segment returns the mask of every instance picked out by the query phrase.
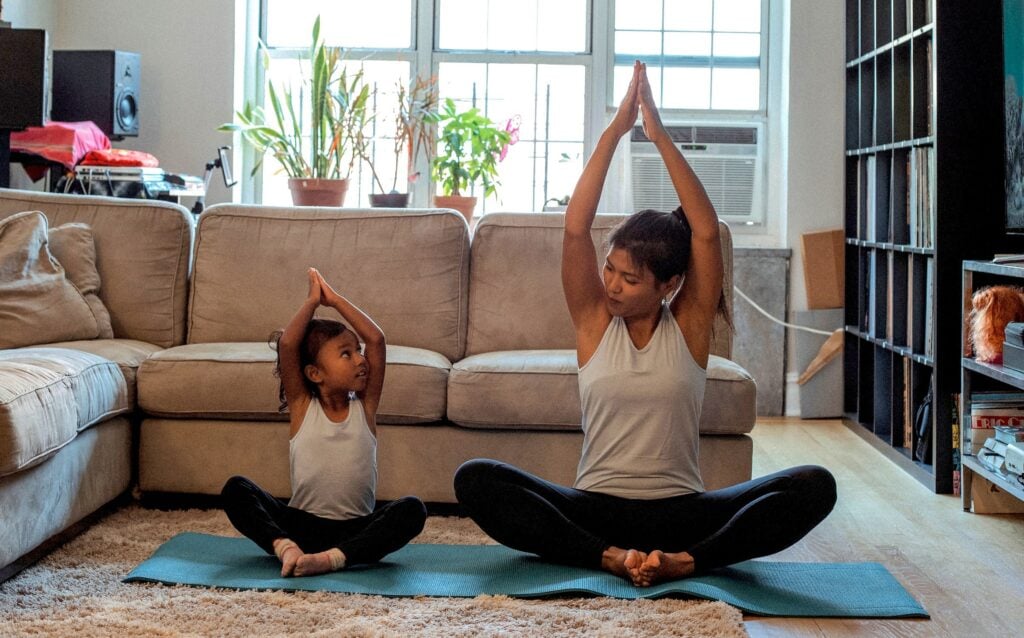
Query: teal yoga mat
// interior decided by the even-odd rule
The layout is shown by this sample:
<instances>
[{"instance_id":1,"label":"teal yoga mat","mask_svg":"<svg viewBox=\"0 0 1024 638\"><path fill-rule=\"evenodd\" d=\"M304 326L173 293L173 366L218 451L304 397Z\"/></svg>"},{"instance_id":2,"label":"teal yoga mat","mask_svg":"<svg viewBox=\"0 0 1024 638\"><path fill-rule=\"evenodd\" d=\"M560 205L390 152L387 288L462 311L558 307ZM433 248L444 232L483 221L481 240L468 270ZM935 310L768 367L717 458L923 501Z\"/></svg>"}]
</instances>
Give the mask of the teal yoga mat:
<instances>
[{"instance_id":1,"label":"teal yoga mat","mask_svg":"<svg viewBox=\"0 0 1024 638\"><path fill-rule=\"evenodd\" d=\"M921 606L879 563L807 563L750 561L706 575L638 589L624 580L601 571L549 564L529 555L497 545L458 545L410 544L373 566L360 566L316 577L280 578L280 563L248 540L184 532L170 539L124 578L124 582L153 582L236 589L327 591L401 597L421 596L472 597L482 594L498 594L527 598L561 595L599 595L628 599L680 596L720 600L755 615L801 617L929 617Z\"/></svg>"}]
</instances>

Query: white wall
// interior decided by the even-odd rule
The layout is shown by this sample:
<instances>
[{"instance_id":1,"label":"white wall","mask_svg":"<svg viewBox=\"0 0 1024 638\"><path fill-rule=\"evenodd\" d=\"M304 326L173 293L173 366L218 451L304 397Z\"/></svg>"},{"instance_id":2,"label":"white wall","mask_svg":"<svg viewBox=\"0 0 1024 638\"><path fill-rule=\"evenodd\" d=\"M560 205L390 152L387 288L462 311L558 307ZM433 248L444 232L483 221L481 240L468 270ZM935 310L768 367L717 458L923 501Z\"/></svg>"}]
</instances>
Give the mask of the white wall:
<instances>
[{"instance_id":1,"label":"white wall","mask_svg":"<svg viewBox=\"0 0 1024 638\"><path fill-rule=\"evenodd\" d=\"M10 22L13 28L21 28L44 29L48 31L51 38L56 27L56 10L54 0L0 0L2 7L2 13L0 13L0 20Z\"/></svg>"},{"instance_id":2,"label":"white wall","mask_svg":"<svg viewBox=\"0 0 1024 638\"><path fill-rule=\"evenodd\" d=\"M235 45L235 0L86 0L42 2L21 0L20 5L52 4L55 23L50 39L52 49L118 49L141 53L140 136L113 143L114 147L145 151L156 156L165 170L202 176L205 163L215 158L217 146L231 143L231 135L216 131L217 126L233 119ZM207 204L231 200L217 174L212 182Z\"/></svg>"}]
</instances>

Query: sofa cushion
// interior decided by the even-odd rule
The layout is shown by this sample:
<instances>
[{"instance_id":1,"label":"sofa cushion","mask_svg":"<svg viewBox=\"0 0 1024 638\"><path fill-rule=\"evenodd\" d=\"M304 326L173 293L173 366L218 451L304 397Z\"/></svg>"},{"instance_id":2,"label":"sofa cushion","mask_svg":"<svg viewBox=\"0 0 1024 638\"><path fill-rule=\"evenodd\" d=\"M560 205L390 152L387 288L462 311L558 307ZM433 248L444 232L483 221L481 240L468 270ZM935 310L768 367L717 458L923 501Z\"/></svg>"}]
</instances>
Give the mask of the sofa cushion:
<instances>
[{"instance_id":1,"label":"sofa cushion","mask_svg":"<svg viewBox=\"0 0 1024 638\"><path fill-rule=\"evenodd\" d=\"M488 352L535 349L575 349L575 336L561 283L561 258L565 216L560 213L493 213L483 217L476 228L472 242L469 290L469 318L466 353L472 355ZM597 250L597 269L603 264L607 248L605 242L611 230L627 217L627 215L596 215L592 230L592 238ZM727 308L732 309L732 241L728 226L723 222L719 226L722 249ZM728 358L731 354L732 333L722 317L717 317L710 352Z\"/></svg>"},{"instance_id":2,"label":"sofa cushion","mask_svg":"<svg viewBox=\"0 0 1024 638\"><path fill-rule=\"evenodd\" d=\"M184 343L187 297L193 233L193 217L183 206L161 201L56 194L0 189L0 216L24 210L40 210L45 214L51 227L72 223L84 223L90 227L96 250L96 264L102 283L103 302L110 314L113 331L118 338L135 339L166 347Z\"/></svg>"},{"instance_id":3,"label":"sofa cushion","mask_svg":"<svg viewBox=\"0 0 1024 638\"><path fill-rule=\"evenodd\" d=\"M388 343L432 350L451 360L461 357L465 348L467 275L469 260L469 235L465 220L455 212L440 210L344 210L301 207L277 208L221 204L207 209L198 222L192 290L189 308L189 343L265 341L270 333L285 326L305 297L308 287L307 267L317 267L330 284L375 320L387 336ZM333 310L321 309L325 316L338 317Z\"/></svg>"},{"instance_id":4,"label":"sofa cushion","mask_svg":"<svg viewBox=\"0 0 1024 638\"><path fill-rule=\"evenodd\" d=\"M187 344L158 352L144 361L138 373L139 406L149 414L158 416L223 419L288 419L278 408L279 380L272 374L277 353L266 343L255 342ZM444 417L448 373L451 363L440 354L417 348L387 345L387 369L378 418L378 423L418 423L438 421Z\"/></svg>"},{"instance_id":5,"label":"sofa cushion","mask_svg":"<svg viewBox=\"0 0 1024 638\"><path fill-rule=\"evenodd\" d=\"M470 356L454 365L449 379L448 416L453 423L464 427L560 430L580 430L581 416L575 350L529 350L496 352ZM709 358L700 426L701 434L741 434L750 432L755 422L756 385L748 372L733 362L712 354Z\"/></svg>"},{"instance_id":6,"label":"sofa cushion","mask_svg":"<svg viewBox=\"0 0 1024 638\"><path fill-rule=\"evenodd\" d=\"M64 348L26 348L0 351L0 477L40 463L73 439L79 431L114 415L131 411L125 379L117 364L93 354Z\"/></svg>"},{"instance_id":7,"label":"sofa cushion","mask_svg":"<svg viewBox=\"0 0 1024 638\"><path fill-rule=\"evenodd\" d=\"M13 215L0 221L0 348L12 348L64 340L96 338L100 333L96 317L83 295L66 276L65 269L53 257L49 249L46 217L36 210Z\"/></svg>"},{"instance_id":8,"label":"sofa cushion","mask_svg":"<svg viewBox=\"0 0 1024 638\"><path fill-rule=\"evenodd\" d=\"M127 384L129 403L134 406L137 402L136 381L138 368L145 359L164 348L146 342L127 339L96 339L88 340L58 342L35 347L45 347L66 348L91 353L116 363L120 368Z\"/></svg>"},{"instance_id":9,"label":"sofa cushion","mask_svg":"<svg viewBox=\"0 0 1024 638\"><path fill-rule=\"evenodd\" d=\"M97 270L95 246L89 225L77 223L69 223L50 229L48 233L49 247L54 258L64 267L67 277L84 297L95 317L99 328L98 338L109 339L114 337L109 313L99 295L101 280Z\"/></svg>"}]
</instances>

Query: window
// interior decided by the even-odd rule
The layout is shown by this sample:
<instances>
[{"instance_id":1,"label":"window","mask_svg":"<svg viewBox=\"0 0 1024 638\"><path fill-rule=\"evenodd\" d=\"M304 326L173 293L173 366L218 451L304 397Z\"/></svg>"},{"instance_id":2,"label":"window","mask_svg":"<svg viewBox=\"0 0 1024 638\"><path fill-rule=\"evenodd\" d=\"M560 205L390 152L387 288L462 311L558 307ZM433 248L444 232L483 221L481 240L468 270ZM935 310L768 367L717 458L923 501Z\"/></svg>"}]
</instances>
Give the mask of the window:
<instances>
[{"instance_id":1,"label":"window","mask_svg":"<svg viewBox=\"0 0 1024 638\"><path fill-rule=\"evenodd\" d=\"M634 58L647 62L652 91L663 109L765 112L764 80L767 42L763 35L767 18L762 9L763 0L629 0L615 2L614 33L614 95L621 95L628 85Z\"/></svg>"},{"instance_id":2,"label":"window","mask_svg":"<svg viewBox=\"0 0 1024 638\"><path fill-rule=\"evenodd\" d=\"M327 43L346 48L349 69L362 68L367 81L377 87L377 116L371 151L387 176L383 189L390 189L391 176L397 173L397 191L406 190L406 166L396 164L391 148L390 114L395 106L395 85L416 76L436 78L440 99L451 98L463 107L475 106L500 126L518 126L518 140L501 163L499 196L479 203L477 212L542 210L546 203L570 195L582 170L586 156L625 89L634 59L644 60L667 124L697 121L755 123L762 135L767 123L767 0L373 0L261 0L261 35L269 49L271 64L267 75L278 80L294 77L314 19L320 14ZM258 189L264 204L290 204L284 176L267 160ZM346 202L350 205L368 205L368 194L379 191L366 168L356 165ZM413 193L412 206L428 205L429 179L408 188ZM629 192L630 184L609 183L609 189ZM429 167L422 158L414 170L429 175ZM656 176L645 183L648 190L659 188Z\"/></svg>"}]
</instances>

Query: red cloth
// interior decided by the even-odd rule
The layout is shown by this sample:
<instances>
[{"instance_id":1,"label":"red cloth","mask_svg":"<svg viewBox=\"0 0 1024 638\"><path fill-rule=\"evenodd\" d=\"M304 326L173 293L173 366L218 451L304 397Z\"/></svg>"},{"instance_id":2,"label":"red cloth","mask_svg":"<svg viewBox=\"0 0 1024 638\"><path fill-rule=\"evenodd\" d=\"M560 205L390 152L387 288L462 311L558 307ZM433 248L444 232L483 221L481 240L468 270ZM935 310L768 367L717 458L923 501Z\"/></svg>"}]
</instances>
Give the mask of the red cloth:
<instances>
[{"instance_id":1,"label":"red cloth","mask_svg":"<svg viewBox=\"0 0 1024 638\"><path fill-rule=\"evenodd\" d=\"M106 150L92 150L81 160L80 165L85 166L106 166L129 167L159 167L159 162L155 156L141 151L118 149L108 149Z\"/></svg>"},{"instance_id":2,"label":"red cloth","mask_svg":"<svg viewBox=\"0 0 1024 638\"><path fill-rule=\"evenodd\" d=\"M111 145L109 139L96 124L90 121L82 122L50 122L40 127L30 127L23 131L11 133L11 151L32 154L63 165L70 170L90 151L97 149L109 149ZM33 180L39 180L45 172L45 167L37 166L26 166L26 171Z\"/></svg>"}]
</instances>

